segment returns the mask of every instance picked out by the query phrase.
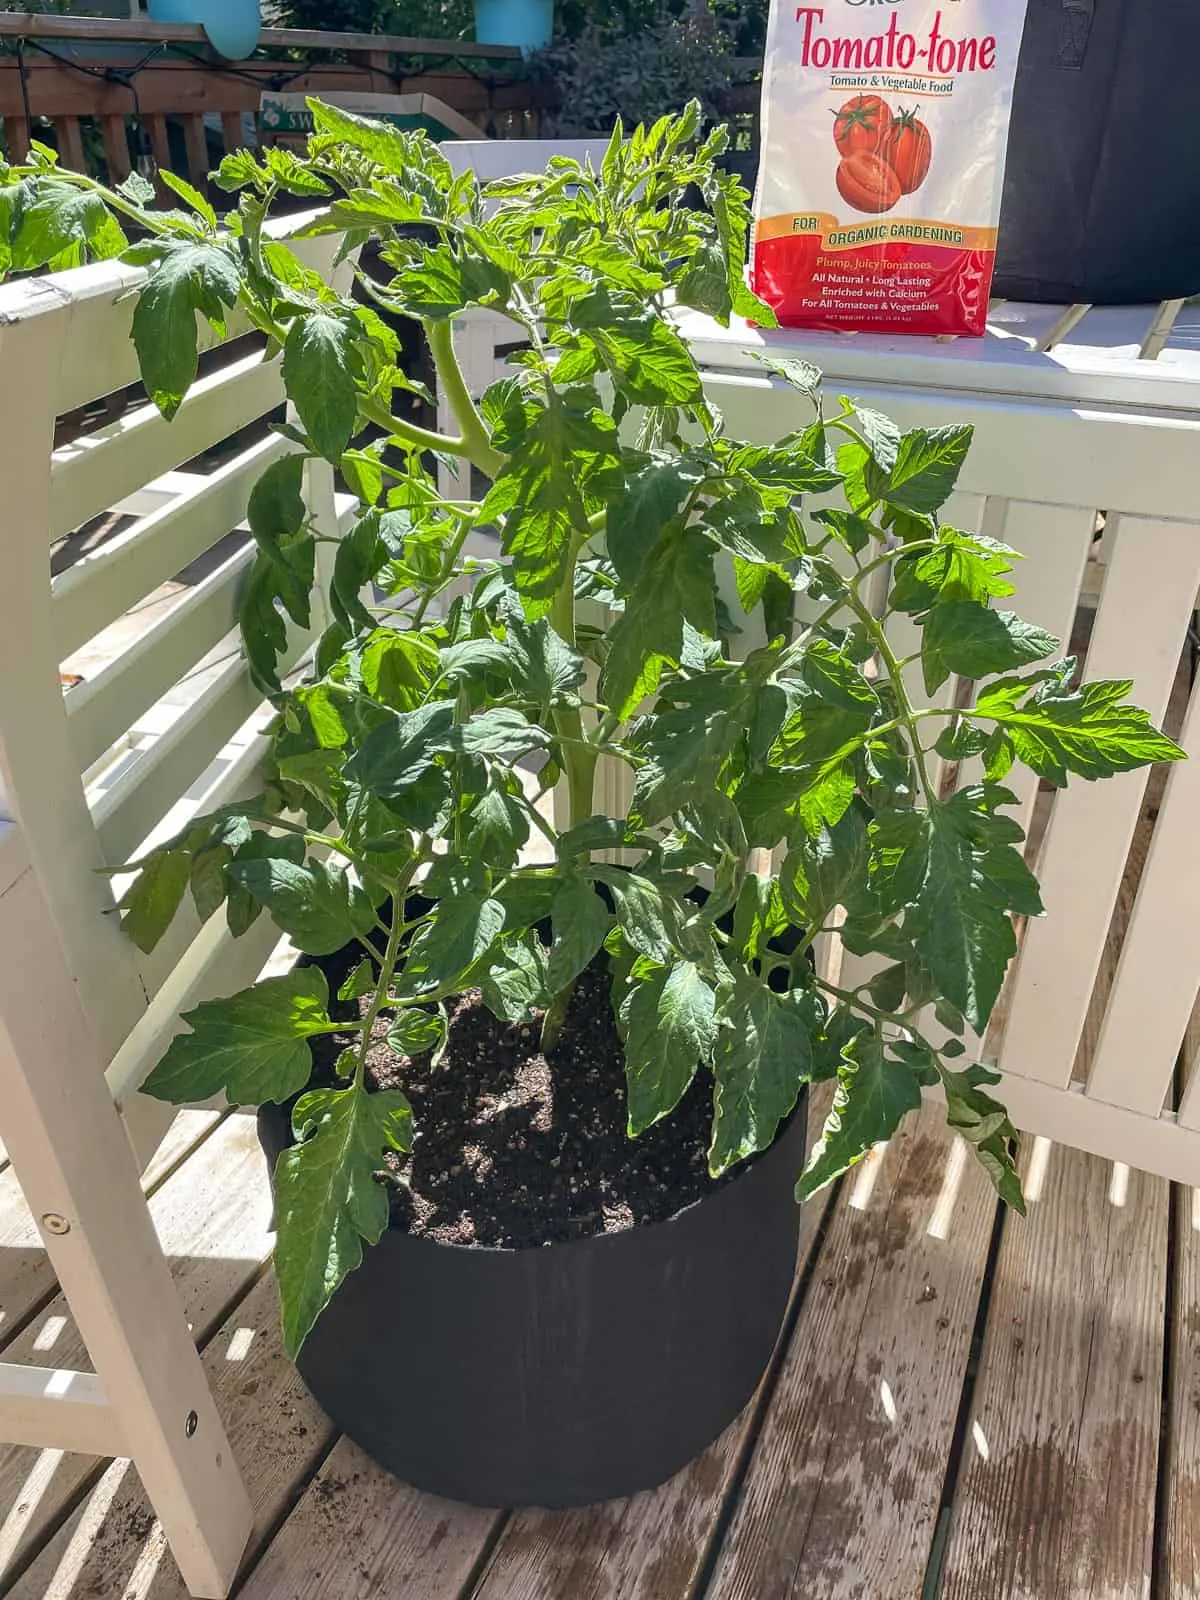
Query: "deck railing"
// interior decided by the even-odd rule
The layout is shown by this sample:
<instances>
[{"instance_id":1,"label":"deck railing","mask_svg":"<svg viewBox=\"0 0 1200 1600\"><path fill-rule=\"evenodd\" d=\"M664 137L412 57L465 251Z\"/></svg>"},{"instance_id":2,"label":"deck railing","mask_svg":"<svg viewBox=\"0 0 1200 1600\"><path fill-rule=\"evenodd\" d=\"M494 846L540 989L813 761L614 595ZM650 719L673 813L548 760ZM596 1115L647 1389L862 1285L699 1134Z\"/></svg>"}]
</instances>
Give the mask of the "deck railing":
<instances>
[{"instance_id":1,"label":"deck railing","mask_svg":"<svg viewBox=\"0 0 1200 1600\"><path fill-rule=\"evenodd\" d=\"M6 486L0 520L0 821L15 819L44 892L83 1012L111 1069L110 1083L136 1145L152 1151L163 1129L157 1107L133 1091L176 1029L179 1010L256 976L277 938L265 921L234 945L222 920L181 916L152 957L142 957L111 916L115 890L104 870L130 859L150 838L174 833L198 804L210 808L254 789L262 748L262 700L250 681L236 629L237 605L253 550L244 522L249 493L268 463L293 446L267 423L284 412L278 359L265 359L261 340L235 321L170 424L144 399L110 422L98 403L137 379L129 322L142 269L111 262L0 286L0 478ZM318 525L335 535L351 502L335 494L331 468L309 463L307 495ZM295 665L327 618L318 602L310 635L293 630L285 660ZM91 406L91 428L56 444L56 421ZM303 259L322 271L333 268L329 240L304 241Z\"/></svg>"},{"instance_id":2,"label":"deck railing","mask_svg":"<svg viewBox=\"0 0 1200 1600\"><path fill-rule=\"evenodd\" d=\"M221 154L245 144L248 119L258 119L263 93L431 95L483 135L536 136L549 91L514 72L521 54L513 48L462 41L264 28L258 55L233 64L214 55L200 26L0 12L0 130L10 159L24 159L32 136L56 145L64 165L121 180L136 166L148 175L164 167L186 176L201 189ZM54 133L39 132L38 119L49 119Z\"/></svg>"}]
</instances>

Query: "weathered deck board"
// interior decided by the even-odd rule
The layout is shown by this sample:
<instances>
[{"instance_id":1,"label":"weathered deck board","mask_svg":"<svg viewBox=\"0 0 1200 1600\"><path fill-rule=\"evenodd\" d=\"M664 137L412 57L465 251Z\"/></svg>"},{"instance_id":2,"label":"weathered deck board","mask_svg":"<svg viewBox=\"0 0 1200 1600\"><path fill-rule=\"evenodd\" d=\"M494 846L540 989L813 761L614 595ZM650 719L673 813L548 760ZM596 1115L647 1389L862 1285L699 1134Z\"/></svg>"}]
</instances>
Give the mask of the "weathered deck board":
<instances>
[{"instance_id":1,"label":"weathered deck board","mask_svg":"<svg viewBox=\"0 0 1200 1600\"><path fill-rule=\"evenodd\" d=\"M582 1510L565 1512L527 1511L515 1515L498 1543L485 1579L473 1600L623 1600L684 1600L692 1594L710 1550L722 1505L736 1479L761 1402L770 1398L771 1376L761 1394L700 1458L658 1490ZM822 1195L802 1208L798 1271L803 1274L829 1211L828 1197ZM810 1110L810 1137L815 1138L833 1097L829 1085L821 1085L813 1094Z\"/></svg>"},{"instance_id":2,"label":"weathered deck board","mask_svg":"<svg viewBox=\"0 0 1200 1600\"><path fill-rule=\"evenodd\" d=\"M1167 1243L1168 1184L1038 1140L1025 1153L1028 1220L1008 1219L998 1259L946 1563L941 1600L1148 1600L1155 1512Z\"/></svg>"},{"instance_id":3,"label":"weathered deck board","mask_svg":"<svg viewBox=\"0 0 1200 1600\"><path fill-rule=\"evenodd\" d=\"M271 1247L269 1197L265 1167L252 1117L234 1115L223 1121L183 1168L166 1181L149 1205L189 1320L199 1341L207 1340L233 1300L240 1299L258 1275ZM9 1445L0 1448L0 1573L21 1562L56 1523L101 1463L95 1458ZM58 1295L4 1351L5 1360L68 1368L88 1368L87 1355L64 1298Z\"/></svg>"},{"instance_id":4,"label":"weathered deck board","mask_svg":"<svg viewBox=\"0 0 1200 1600\"><path fill-rule=\"evenodd\" d=\"M263 1559L240 1590L239 1600L345 1600L360 1596L395 1596L398 1600L458 1600L504 1518L501 1512L453 1503L422 1494L391 1477L346 1439L340 1440Z\"/></svg>"},{"instance_id":5,"label":"weathered deck board","mask_svg":"<svg viewBox=\"0 0 1200 1600\"><path fill-rule=\"evenodd\" d=\"M257 1519L252 1551L270 1534L334 1437L334 1429L310 1397L281 1349L276 1285L272 1276L260 1282L226 1320L205 1351L205 1366L234 1450L254 1502ZM10 1591L11 1600L45 1600L69 1593L95 1600L116 1600L129 1593L141 1600L189 1600L185 1588L136 1474L117 1464L73 1514Z\"/></svg>"},{"instance_id":6,"label":"weathered deck board","mask_svg":"<svg viewBox=\"0 0 1200 1600\"><path fill-rule=\"evenodd\" d=\"M214 1110L186 1109L178 1114L144 1171L142 1179L143 1190L152 1194L212 1132L226 1113Z\"/></svg>"},{"instance_id":7,"label":"weathered deck board","mask_svg":"<svg viewBox=\"0 0 1200 1600\"><path fill-rule=\"evenodd\" d=\"M1175 1190L1173 1211L1174 1269L1174 1314L1168 1330L1170 1377L1167 1399L1167 1457L1159 1593L1170 1600L1200 1600L1200 1188Z\"/></svg>"},{"instance_id":8,"label":"weathered deck board","mask_svg":"<svg viewBox=\"0 0 1200 1600\"><path fill-rule=\"evenodd\" d=\"M945 1128L942 1108L929 1107L846 1182L708 1593L711 1600L908 1600L920 1593L934 1532L995 1212L995 1201L983 1173Z\"/></svg>"}]
</instances>

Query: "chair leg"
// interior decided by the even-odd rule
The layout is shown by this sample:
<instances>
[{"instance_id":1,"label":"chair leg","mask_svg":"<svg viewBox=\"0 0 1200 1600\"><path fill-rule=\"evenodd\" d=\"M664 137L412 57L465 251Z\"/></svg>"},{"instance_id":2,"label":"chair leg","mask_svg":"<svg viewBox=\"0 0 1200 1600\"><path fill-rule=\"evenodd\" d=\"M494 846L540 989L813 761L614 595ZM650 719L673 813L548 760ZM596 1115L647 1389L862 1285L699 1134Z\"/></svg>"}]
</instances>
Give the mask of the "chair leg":
<instances>
[{"instance_id":1,"label":"chair leg","mask_svg":"<svg viewBox=\"0 0 1200 1600\"><path fill-rule=\"evenodd\" d=\"M0 897L0 1124L9 1155L115 1419L114 1440L134 1460L190 1592L204 1600L222 1600L232 1585L254 1518L145 1202L132 1150L106 1085L102 1060L83 1015L36 876L30 867Z\"/></svg>"}]
</instances>

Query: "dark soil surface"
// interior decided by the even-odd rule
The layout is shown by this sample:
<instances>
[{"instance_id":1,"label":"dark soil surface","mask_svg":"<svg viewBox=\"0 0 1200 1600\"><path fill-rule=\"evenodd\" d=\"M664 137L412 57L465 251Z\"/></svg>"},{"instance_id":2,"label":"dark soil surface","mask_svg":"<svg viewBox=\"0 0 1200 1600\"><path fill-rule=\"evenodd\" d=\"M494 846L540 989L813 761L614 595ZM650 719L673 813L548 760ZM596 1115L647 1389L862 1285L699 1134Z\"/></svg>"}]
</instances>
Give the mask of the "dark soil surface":
<instances>
[{"instance_id":1,"label":"dark soil surface","mask_svg":"<svg viewBox=\"0 0 1200 1600\"><path fill-rule=\"evenodd\" d=\"M549 1059L541 1053L539 1024L515 1025L497 1019L474 992L451 1004L448 1046L436 1069L426 1057L400 1058L384 1042L391 1014L381 1013L367 1067L373 1086L401 1089L412 1103L416 1133L412 1157L393 1165L392 1225L448 1243L518 1248L583 1238L661 1221L728 1181L708 1178L707 1157L712 1114L711 1075L701 1072L675 1113L633 1141L627 1136L624 1057L611 1006L608 965L602 959L580 978L560 1038ZM315 1081L333 1082L332 1064L352 1038L344 1034L315 1040ZM333 993L345 972L334 957L326 966Z\"/></svg>"}]
</instances>

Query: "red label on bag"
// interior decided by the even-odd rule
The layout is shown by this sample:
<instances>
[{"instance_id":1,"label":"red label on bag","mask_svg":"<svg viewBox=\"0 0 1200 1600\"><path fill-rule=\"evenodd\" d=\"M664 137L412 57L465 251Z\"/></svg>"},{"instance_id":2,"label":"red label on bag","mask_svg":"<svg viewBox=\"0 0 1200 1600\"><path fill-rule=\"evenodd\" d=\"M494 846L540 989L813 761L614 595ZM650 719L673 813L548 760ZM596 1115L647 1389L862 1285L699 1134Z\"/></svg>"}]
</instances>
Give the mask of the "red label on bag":
<instances>
[{"instance_id":1,"label":"red label on bag","mask_svg":"<svg viewBox=\"0 0 1200 1600\"><path fill-rule=\"evenodd\" d=\"M785 326L930 334L980 334L985 330L1013 86L1025 9L1024 0L831 0L822 5L789 5L773 0L764 75L762 164L756 196L752 284Z\"/></svg>"}]
</instances>

